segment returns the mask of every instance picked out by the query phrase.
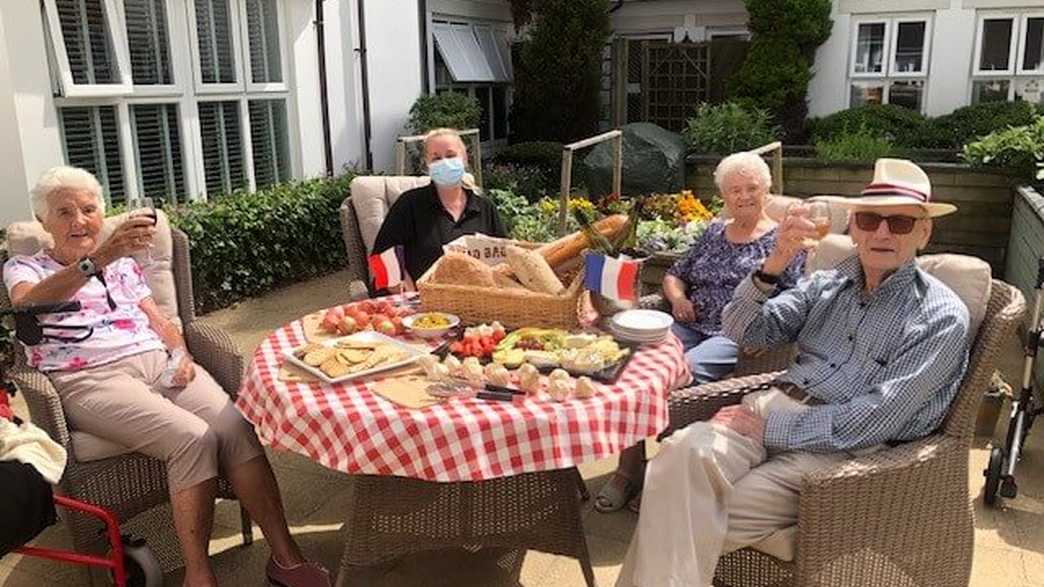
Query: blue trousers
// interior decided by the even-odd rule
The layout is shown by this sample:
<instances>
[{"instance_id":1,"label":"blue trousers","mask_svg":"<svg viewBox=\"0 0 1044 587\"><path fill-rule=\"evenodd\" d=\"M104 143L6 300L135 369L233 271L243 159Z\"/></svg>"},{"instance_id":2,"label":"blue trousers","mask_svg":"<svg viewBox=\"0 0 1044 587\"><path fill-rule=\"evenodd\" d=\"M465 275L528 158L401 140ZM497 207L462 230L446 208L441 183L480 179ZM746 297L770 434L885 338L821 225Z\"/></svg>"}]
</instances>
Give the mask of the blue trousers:
<instances>
[{"instance_id":1,"label":"blue trousers","mask_svg":"<svg viewBox=\"0 0 1044 587\"><path fill-rule=\"evenodd\" d=\"M679 338L682 343L685 354L685 359L693 378L693 384L700 384L721 380L730 374L735 368L737 362L738 348L735 342L724 336L707 336L694 330L687 326L676 322L672 327L672 332Z\"/></svg>"}]
</instances>

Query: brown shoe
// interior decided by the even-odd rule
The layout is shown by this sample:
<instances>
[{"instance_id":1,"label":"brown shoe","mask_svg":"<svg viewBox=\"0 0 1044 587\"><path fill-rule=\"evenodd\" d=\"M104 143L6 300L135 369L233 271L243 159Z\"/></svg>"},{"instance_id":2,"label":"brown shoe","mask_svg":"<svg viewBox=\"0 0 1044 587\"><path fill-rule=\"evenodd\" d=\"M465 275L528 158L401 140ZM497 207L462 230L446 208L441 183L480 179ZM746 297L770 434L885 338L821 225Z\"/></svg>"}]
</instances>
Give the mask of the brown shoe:
<instances>
[{"instance_id":1,"label":"brown shoe","mask_svg":"<svg viewBox=\"0 0 1044 587\"><path fill-rule=\"evenodd\" d=\"M307 562L288 567L283 566L270 557L266 570L267 576L270 582L279 587L331 587L330 573L327 569L317 562Z\"/></svg>"}]
</instances>

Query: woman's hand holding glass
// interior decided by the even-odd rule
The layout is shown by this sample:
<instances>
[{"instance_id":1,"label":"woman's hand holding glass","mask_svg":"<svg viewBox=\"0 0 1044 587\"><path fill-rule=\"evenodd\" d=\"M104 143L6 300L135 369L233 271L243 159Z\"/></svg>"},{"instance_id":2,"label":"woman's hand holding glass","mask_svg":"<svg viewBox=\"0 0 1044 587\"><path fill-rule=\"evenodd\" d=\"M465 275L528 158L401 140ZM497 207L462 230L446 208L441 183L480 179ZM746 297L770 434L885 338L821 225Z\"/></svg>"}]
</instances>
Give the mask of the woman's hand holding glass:
<instances>
[{"instance_id":1,"label":"woman's hand holding glass","mask_svg":"<svg viewBox=\"0 0 1044 587\"><path fill-rule=\"evenodd\" d=\"M154 227L157 223L157 215L152 198L147 197L144 197L128 202L129 211L128 216L129 219L142 218L149 219ZM144 253L141 258L142 264L146 266L152 264L151 247L151 237L148 242L144 243Z\"/></svg>"},{"instance_id":2,"label":"woman's hand holding glass","mask_svg":"<svg viewBox=\"0 0 1044 587\"><path fill-rule=\"evenodd\" d=\"M92 255L101 266L105 266L120 258L130 256L136 252L151 245L155 232L155 220L146 216L137 216L129 218L117 227L113 232L102 244L97 247Z\"/></svg>"}]
</instances>

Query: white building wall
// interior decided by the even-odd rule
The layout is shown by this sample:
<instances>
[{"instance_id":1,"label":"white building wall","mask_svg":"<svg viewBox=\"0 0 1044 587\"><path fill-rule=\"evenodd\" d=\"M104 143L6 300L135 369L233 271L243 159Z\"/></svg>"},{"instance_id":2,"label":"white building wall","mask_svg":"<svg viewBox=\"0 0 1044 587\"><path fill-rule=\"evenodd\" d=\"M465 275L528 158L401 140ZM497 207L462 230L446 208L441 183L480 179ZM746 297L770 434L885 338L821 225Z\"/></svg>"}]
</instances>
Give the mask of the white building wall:
<instances>
[{"instance_id":1,"label":"white building wall","mask_svg":"<svg viewBox=\"0 0 1044 587\"><path fill-rule=\"evenodd\" d=\"M422 75L426 75L426 65L421 63L420 22L421 22L417 0L381 0L365 2L365 17L371 124L372 133L371 146L374 170L391 171L395 162L394 146L398 137L405 133L408 112L413 103L422 92Z\"/></svg>"},{"instance_id":2,"label":"white building wall","mask_svg":"<svg viewBox=\"0 0 1044 587\"><path fill-rule=\"evenodd\" d=\"M848 66L850 18L849 14L839 14L835 3L832 13L833 25L830 37L817 49L813 67L814 74L808 89L808 102L809 116L819 117L848 107L847 70Z\"/></svg>"},{"instance_id":3,"label":"white building wall","mask_svg":"<svg viewBox=\"0 0 1044 587\"><path fill-rule=\"evenodd\" d=\"M956 109L970 104L971 96L971 75L976 29L976 11L960 8L960 0L956 0L952 8L938 11L935 16L933 31L932 48L925 109L925 114L929 116L938 116L947 114Z\"/></svg>"},{"instance_id":4,"label":"white building wall","mask_svg":"<svg viewBox=\"0 0 1044 587\"><path fill-rule=\"evenodd\" d=\"M17 147L5 146L6 152L0 167L0 221L5 225L14 220L31 218L28 191L43 171L64 161L56 113L51 93L41 13L37 2L1 2L0 9L3 30L1 50L6 56L6 68L9 78L0 83L0 128L4 129L3 142L19 142ZM14 125L13 132L8 133L9 125Z\"/></svg>"},{"instance_id":5,"label":"white building wall","mask_svg":"<svg viewBox=\"0 0 1044 587\"><path fill-rule=\"evenodd\" d=\"M10 137L10 140L0 141L0 178L21 178L25 177L21 143L17 138L19 134L15 101L9 63L4 24L4 19L0 17L0 137ZM6 188L0 192L0 224L5 226L14 220L24 217L28 206L28 199L18 195L25 196L20 182L5 182Z\"/></svg>"}]
</instances>

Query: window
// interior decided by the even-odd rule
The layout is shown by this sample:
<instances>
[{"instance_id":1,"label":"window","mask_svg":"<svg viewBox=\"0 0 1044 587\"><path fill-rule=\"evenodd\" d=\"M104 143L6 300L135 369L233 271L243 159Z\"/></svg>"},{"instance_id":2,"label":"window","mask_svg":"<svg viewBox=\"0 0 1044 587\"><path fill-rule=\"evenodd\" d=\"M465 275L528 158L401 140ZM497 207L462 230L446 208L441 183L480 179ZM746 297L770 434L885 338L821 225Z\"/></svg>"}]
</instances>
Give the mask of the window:
<instances>
[{"instance_id":1,"label":"window","mask_svg":"<svg viewBox=\"0 0 1044 587\"><path fill-rule=\"evenodd\" d=\"M130 107L133 124L133 133L138 173L137 183L138 193L142 196L165 200L176 203L181 195L185 193L184 176L182 161L178 109L177 104L135 104Z\"/></svg>"},{"instance_id":2,"label":"window","mask_svg":"<svg viewBox=\"0 0 1044 587\"><path fill-rule=\"evenodd\" d=\"M217 102L201 102L198 106L203 155L203 163L207 193L215 194L232 192L248 185L244 163L240 113L240 105L238 101L219 101Z\"/></svg>"},{"instance_id":3,"label":"window","mask_svg":"<svg viewBox=\"0 0 1044 587\"><path fill-rule=\"evenodd\" d=\"M124 0L126 31L130 54L133 85L170 85L174 84L171 61L165 0Z\"/></svg>"},{"instance_id":4,"label":"window","mask_svg":"<svg viewBox=\"0 0 1044 587\"><path fill-rule=\"evenodd\" d=\"M249 102L249 108L253 149L252 155L257 187L263 187L290 179L289 155L287 149L287 119L285 102L281 100L255 100Z\"/></svg>"},{"instance_id":5,"label":"window","mask_svg":"<svg viewBox=\"0 0 1044 587\"><path fill-rule=\"evenodd\" d=\"M112 106L98 107L71 107L59 109L59 119L66 161L71 165L85 169L94 174L102 185L105 195L110 203L124 201L125 195L123 169L119 144L119 128L117 122L116 108Z\"/></svg>"},{"instance_id":6,"label":"window","mask_svg":"<svg viewBox=\"0 0 1044 587\"><path fill-rule=\"evenodd\" d=\"M993 101L1024 100L1042 104L1041 86L1044 82L1044 12L1029 12L1021 14L987 12L979 15L976 43L975 67L971 90L973 103Z\"/></svg>"},{"instance_id":7,"label":"window","mask_svg":"<svg viewBox=\"0 0 1044 587\"><path fill-rule=\"evenodd\" d=\"M44 0L49 34L61 94L67 96L109 96L125 94L130 90L130 67L125 45L117 42L116 23L120 22L114 0Z\"/></svg>"},{"instance_id":8,"label":"window","mask_svg":"<svg viewBox=\"0 0 1044 587\"><path fill-rule=\"evenodd\" d=\"M177 201L262 187L293 178L289 89L286 73L286 31L282 16L285 0L42 0L49 43L48 52L66 161L89 170L99 178L111 200L118 201L144 196ZM186 54L185 76L176 60Z\"/></svg>"},{"instance_id":9,"label":"window","mask_svg":"<svg viewBox=\"0 0 1044 587\"><path fill-rule=\"evenodd\" d=\"M850 78L850 107L866 104L896 104L919 111L923 109L923 98L928 71L930 28L929 18L905 18L873 18L858 20L854 23L849 74Z\"/></svg>"},{"instance_id":10,"label":"window","mask_svg":"<svg viewBox=\"0 0 1044 587\"><path fill-rule=\"evenodd\" d=\"M435 21L432 28L432 35L435 43L434 60L435 93L454 91L466 93L477 100L481 109L479 128L481 140L485 143L506 141L508 133L508 110L510 106L510 87L513 77L511 58L511 46L507 27L496 24L471 24L467 23Z\"/></svg>"}]
</instances>

